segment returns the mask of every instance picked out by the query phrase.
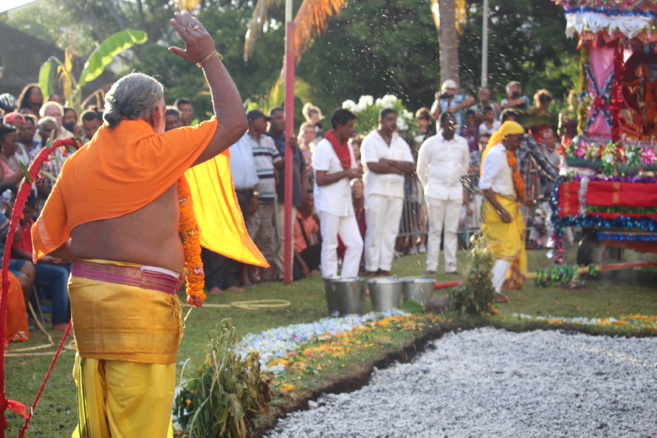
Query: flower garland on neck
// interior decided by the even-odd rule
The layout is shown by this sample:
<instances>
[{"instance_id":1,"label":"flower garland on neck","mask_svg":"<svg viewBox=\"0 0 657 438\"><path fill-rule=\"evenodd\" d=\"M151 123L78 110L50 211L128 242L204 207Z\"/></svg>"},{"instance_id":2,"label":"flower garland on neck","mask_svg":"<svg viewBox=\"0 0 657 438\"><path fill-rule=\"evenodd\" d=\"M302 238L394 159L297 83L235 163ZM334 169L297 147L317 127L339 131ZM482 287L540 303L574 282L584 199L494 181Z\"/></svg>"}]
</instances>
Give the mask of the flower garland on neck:
<instances>
[{"instance_id":1,"label":"flower garland on neck","mask_svg":"<svg viewBox=\"0 0 657 438\"><path fill-rule=\"evenodd\" d=\"M518 200L522 200L526 194L526 189L524 181L521 174L519 170L516 156L515 151L513 151L506 149L507 161L512 171L512 178L516 195Z\"/></svg>"},{"instance_id":2,"label":"flower garland on neck","mask_svg":"<svg viewBox=\"0 0 657 438\"><path fill-rule=\"evenodd\" d=\"M206 297L204 290L205 283L203 265L201 258L201 250L199 230L194 213L189 185L183 175L178 182L178 188L180 204L180 216L178 230L183 243L185 258L186 291L188 304L195 305L199 305L203 303Z\"/></svg>"}]
</instances>

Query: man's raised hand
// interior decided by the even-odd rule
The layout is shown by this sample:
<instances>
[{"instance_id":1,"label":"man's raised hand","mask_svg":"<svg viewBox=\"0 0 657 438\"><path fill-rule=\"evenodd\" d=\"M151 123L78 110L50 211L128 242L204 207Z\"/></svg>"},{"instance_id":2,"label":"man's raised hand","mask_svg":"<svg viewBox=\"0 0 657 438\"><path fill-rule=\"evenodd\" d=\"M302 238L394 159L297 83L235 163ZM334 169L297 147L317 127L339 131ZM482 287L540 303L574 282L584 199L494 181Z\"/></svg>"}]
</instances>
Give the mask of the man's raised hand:
<instances>
[{"instance_id":1,"label":"man's raised hand","mask_svg":"<svg viewBox=\"0 0 657 438\"><path fill-rule=\"evenodd\" d=\"M205 61L208 56L214 54L216 50L213 39L197 18L193 16L186 10L181 12L176 12L170 21L173 26L182 39L185 45L185 50L174 46L169 47L169 51L187 60L197 63Z\"/></svg>"}]
</instances>

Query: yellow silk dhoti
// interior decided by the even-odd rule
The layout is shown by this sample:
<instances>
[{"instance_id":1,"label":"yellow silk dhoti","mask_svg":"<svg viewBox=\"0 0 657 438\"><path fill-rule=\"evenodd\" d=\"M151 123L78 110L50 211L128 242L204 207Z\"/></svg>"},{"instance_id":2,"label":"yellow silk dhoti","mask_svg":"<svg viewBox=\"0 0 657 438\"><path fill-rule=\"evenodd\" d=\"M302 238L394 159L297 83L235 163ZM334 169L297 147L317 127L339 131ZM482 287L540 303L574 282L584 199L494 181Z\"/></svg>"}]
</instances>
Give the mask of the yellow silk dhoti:
<instances>
[{"instance_id":1,"label":"yellow silk dhoti","mask_svg":"<svg viewBox=\"0 0 657 438\"><path fill-rule=\"evenodd\" d=\"M181 304L177 295L155 290L77 277L71 274L69 285L72 319L77 352L73 375L78 388L79 423L72 437L115 438L147 437L160 438L172 436L171 415L175 383L175 361L182 334ZM113 275L112 266L136 266L127 264L112 262L107 267L109 276Z\"/></svg>"},{"instance_id":2,"label":"yellow silk dhoti","mask_svg":"<svg viewBox=\"0 0 657 438\"><path fill-rule=\"evenodd\" d=\"M503 287L507 289L520 289L524 283L527 270L527 261L525 249L525 227L519 203L515 200L496 194L496 198L503 208L508 211L512 218L510 223L504 223L495 208L487 199L484 203L483 210L482 231L487 240L487 247L494 254L496 258L511 261L512 265L507 274Z\"/></svg>"},{"instance_id":3,"label":"yellow silk dhoti","mask_svg":"<svg viewBox=\"0 0 657 438\"><path fill-rule=\"evenodd\" d=\"M84 359L76 354L73 374L78 390L78 401L79 423L72 436L74 438L131 438L136 437L173 438L171 415L175 385L175 363L166 365L90 359Z\"/></svg>"}]
</instances>

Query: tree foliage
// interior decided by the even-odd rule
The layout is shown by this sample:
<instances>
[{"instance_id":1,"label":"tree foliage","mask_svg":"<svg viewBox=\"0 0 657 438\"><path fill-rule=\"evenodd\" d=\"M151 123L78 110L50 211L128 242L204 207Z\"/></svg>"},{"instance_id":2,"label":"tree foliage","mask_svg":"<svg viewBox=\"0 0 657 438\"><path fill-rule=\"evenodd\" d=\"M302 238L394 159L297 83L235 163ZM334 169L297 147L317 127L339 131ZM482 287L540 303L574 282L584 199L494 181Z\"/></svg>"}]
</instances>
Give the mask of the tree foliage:
<instances>
[{"instance_id":1,"label":"tree foliage","mask_svg":"<svg viewBox=\"0 0 657 438\"><path fill-rule=\"evenodd\" d=\"M117 55L137 44L142 44L147 41L147 35L142 31L128 29L114 34L100 44L92 53L84 65L79 78L74 77L71 52L67 50L63 62L55 57L50 57L42 66L39 73L39 85L43 92L49 95L55 92L55 67L58 66L57 70L63 86L63 96L67 105L73 107L76 111L80 112L84 109L82 99L82 92L84 85L100 76L108 65L112 62Z\"/></svg>"},{"instance_id":2,"label":"tree foliage","mask_svg":"<svg viewBox=\"0 0 657 438\"><path fill-rule=\"evenodd\" d=\"M316 37L297 65L297 76L311 86L313 102L328 114L345 99L366 95L381 96L393 94L401 98L406 107L413 110L431 104L440 79L438 37L427 0L350 0L344 6L341 14L329 22L325 33ZM208 90L202 75L193 63L180 59L166 50L169 45L181 43L169 22L177 3L167 0L136 0L125 2L110 0L52 0L53 9L44 8L14 21L24 30L35 32L61 47L70 47L70 38L87 42L79 50L79 56L88 56L99 43L115 32L130 28L146 31L150 43L134 48L134 57L124 57L124 73L134 70L157 76L165 85L167 101L171 103L176 97L190 97L200 114L211 112ZM578 69L576 41L565 37L565 21L562 9L549 0L490 0L489 84L498 99L503 97L505 84L512 80L520 80L528 96L541 88L548 88L558 100L574 85ZM271 12L266 30L257 41L253 57L246 62L242 59L245 34L255 2L246 0L200 0L194 11L212 33L225 64L232 75L244 100L256 102L268 95L279 75L284 53L284 13L282 8ZM468 0L468 13L459 45L461 85L473 95L480 84L482 0ZM295 0L295 11L302 4L301 0Z\"/></svg>"}]
</instances>

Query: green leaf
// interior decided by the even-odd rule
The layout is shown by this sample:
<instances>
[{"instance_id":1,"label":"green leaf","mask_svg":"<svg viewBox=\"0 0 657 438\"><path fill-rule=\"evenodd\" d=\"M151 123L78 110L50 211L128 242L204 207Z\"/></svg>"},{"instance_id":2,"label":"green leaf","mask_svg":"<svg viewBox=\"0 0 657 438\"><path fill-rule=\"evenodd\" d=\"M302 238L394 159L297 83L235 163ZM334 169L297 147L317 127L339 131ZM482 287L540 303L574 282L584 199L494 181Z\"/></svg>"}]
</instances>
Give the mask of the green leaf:
<instances>
[{"instance_id":1,"label":"green leaf","mask_svg":"<svg viewBox=\"0 0 657 438\"><path fill-rule=\"evenodd\" d=\"M79 86L80 87L100 76L106 67L113 61L114 57L123 51L132 47L137 44L144 44L147 40L147 36L145 32L139 30L129 29L114 34L101 43L92 53L86 63L80 77Z\"/></svg>"},{"instance_id":2,"label":"green leaf","mask_svg":"<svg viewBox=\"0 0 657 438\"><path fill-rule=\"evenodd\" d=\"M410 299L408 299L404 304L400 310L411 313L424 313L424 307L419 303L414 300Z\"/></svg>"},{"instance_id":3,"label":"green leaf","mask_svg":"<svg viewBox=\"0 0 657 438\"><path fill-rule=\"evenodd\" d=\"M38 82L44 96L49 96L55 93L55 76L57 59L55 57L51 57L42 64L39 73L39 77Z\"/></svg>"},{"instance_id":4,"label":"green leaf","mask_svg":"<svg viewBox=\"0 0 657 438\"><path fill-rule=\"evenodd\" d=\"M48 178L54 182L57 179L52 174L44 170L40 170L39 173Z\"/></svg>"},{"instance_id":5,"label":"green leaf","mask_svg":"<svg viewBox=\"0 0 657 438\"><path fill-rule=\"evenodd\" d=\"M56 131L54 128L46 143L46 147L50 149L51 149L55 146L53 145L55 138Z\"/></svg>"},{"instance_id":6,"label":"green leaf","mask_svg":"<svg viewBox=\"0 0 657 438\"><path fill-rule=\"evenodd\" d=\"M29 175L29 172L27 168L23 163L19 161L19 165L22 172L26 181L30 184L32 184L32 181Z\"/></svg>"}]
</instances>

